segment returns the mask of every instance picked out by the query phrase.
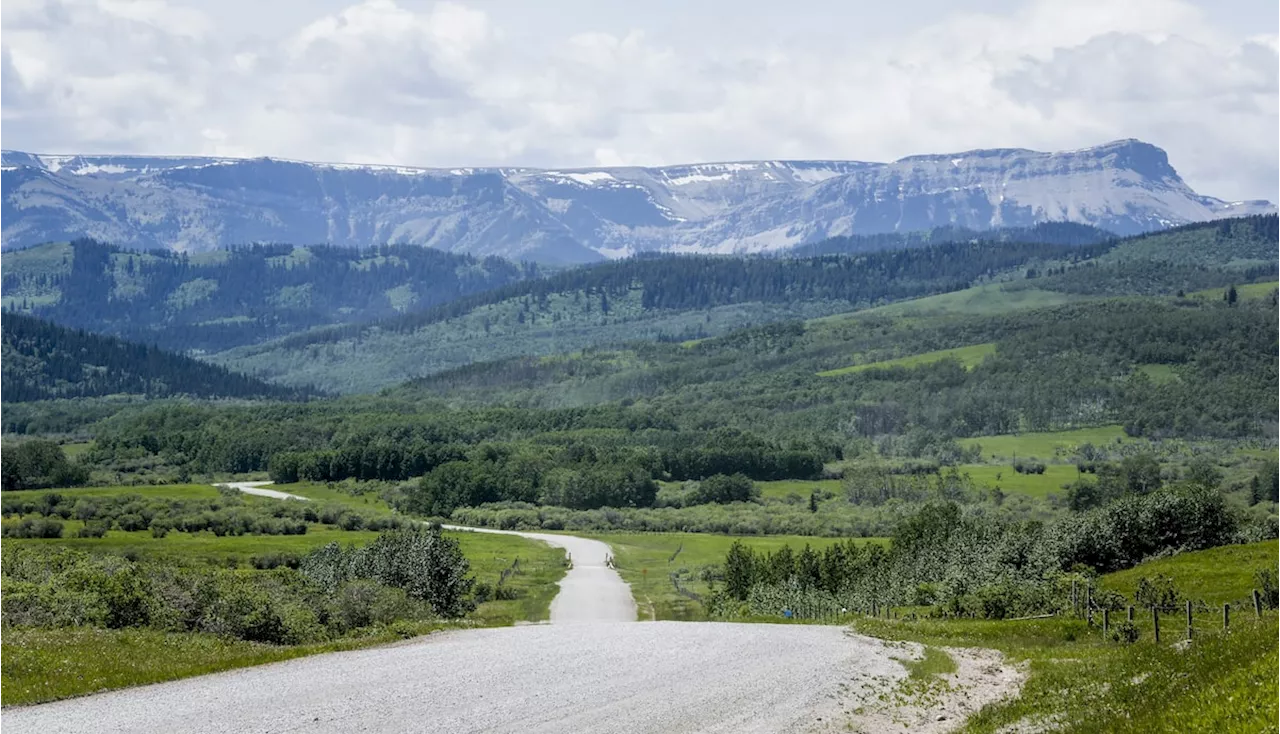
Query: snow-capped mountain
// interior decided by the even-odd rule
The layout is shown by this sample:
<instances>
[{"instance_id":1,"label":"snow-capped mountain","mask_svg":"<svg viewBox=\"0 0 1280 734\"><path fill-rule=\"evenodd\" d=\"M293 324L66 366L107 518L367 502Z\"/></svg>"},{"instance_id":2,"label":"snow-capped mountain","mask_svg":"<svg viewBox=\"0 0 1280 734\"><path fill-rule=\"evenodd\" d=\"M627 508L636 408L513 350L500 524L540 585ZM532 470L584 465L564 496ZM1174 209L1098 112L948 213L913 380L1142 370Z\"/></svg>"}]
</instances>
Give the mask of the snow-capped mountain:
<instances>
[{"instance_id":1,"label":"snow-capped mountain","mask_svg":"<svg viewBox=\"0 0 1280 734\"><path fill-rule=\"evenodd\" d=\"M420 244L446 250L573 264L648 250L731 253L778 250L836 235L924 230L948 224L978 229L1062 220L1088 223L1123 235L1227 216L1276 212L1276 206L1266 201L1226 202L1195 193L1179 178L1162 149L1136 140L1124 140L1086 149L1055 153L1005 148L908 157L891 163L836 161L762 161L671 166L550 170L522 168L431 169L253 159L182 157L50 155L3 151L3 244L6 248L85 236L128 246L198 250L254 241L364 245L387 242Z\"/></svg>"}]
</instances>

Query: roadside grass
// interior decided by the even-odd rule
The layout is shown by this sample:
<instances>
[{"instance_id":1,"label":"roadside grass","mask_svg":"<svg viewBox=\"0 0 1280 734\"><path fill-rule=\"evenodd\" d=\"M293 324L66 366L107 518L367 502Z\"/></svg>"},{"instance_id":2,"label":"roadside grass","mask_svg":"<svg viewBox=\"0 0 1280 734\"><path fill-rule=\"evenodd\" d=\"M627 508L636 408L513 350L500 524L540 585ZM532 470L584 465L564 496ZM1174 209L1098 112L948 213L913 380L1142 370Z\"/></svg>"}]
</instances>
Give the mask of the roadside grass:
<instances>
[{"instance_id":1,"label":"roadside grass","mask_svg":"<svg viewBox=\"0 0 1280 734\"><path fill-rule=\"evenodd\" d=\"M1257 617L1250 606L1233 615L1229 631L1223 631L1221 611L1212 607L1193 614L1194 640L1186 643L1185 618L1181 613L1162 615L1160 644L1155 643L1150 613L1142 610L1134 618L1139 635L1137 643L1125 644L1103 638L1098 614L1091 626L1086 620L1063 617L1022 620L918 619L857 619L852 625L858 632L890 640L908 640L931 646L994 648L1027 667L1029 677L1019 697L987 706L966 722L965 732L1053 731L1072 732L1256 732L1276 730L1278 688L1277 615L1274 610ZM1102 576L1101 587L1131 594L1140 576L1170 575L1184 595L1214 604L1247 600L1252 589L1254 569L1277 565L1277 540L1246 545L1221 547L1150 561L1129 570ZM1125 620L1122 612L1111 617L1113 627ZM914 665L929 667L927 647L925 658Z\"/></svg>"},{"instance_id":2,"label":"roadside grass","mask_svg":"<svg viewBox=\"0 0 1280 734\"><path fill-rule=\"evenodd\" d=\"M699 533L601 533L585 535L611 545L615 567L624 581L630 584L639 612L640 619L692 621L707 619L701 602L679 593L672 579L672 573L678 577L682 588L697 595L706 595L711 589L711 584L703 575L704 570L721 565L732 543L736 540L758 552L771 552L788 545L798 553L806 544L819 551L846 539L802 536L750 536L740 537ZM867 538L856 541L884 543L885 539Z\"/></svg>"},{"instance_id":3,"label":"roadside grass","mask_svg":"<svg viewBox=\"0 0 1280 734\"><path fill-rule=\"evenodd\" d=\"M971 369L980 364L988 356L995 352L997 346L993 343L984 343L955 348L938 350L893 359L867 363L818 372L819 377L832 377L874 369L911 368L948 359L956 359L966 369Z\"/></svg>"},{"instance_id":4,"label":"roadside grass","mask_svg":"<svg viewBox=\"0 0 1280 734\"><path fill-rule=\"evenodd\" d=\"M929 645L994 648L1028 667L1029 676L1019 697L986 706L965 723L964 732L1052 731L1069 732L1274 732L1277 715L1277 625L1274 611L1259 620L1243 618L1227 633L1204 633L1188 646L1151 642L1148 635L1131 646L1103 640L1098 629L1090 629L1083 620L1057 619L1013 621L953 620L890 621L875 619L860 620L853 626L861 633L892 640L910 640Z\"/></svg>"},{"instance_id":5,"label":"roadside grass","mask_svg":"<svg viewBox=\"0 0 1280 734\"><path fill-rule=\"evenodd\" d=\"M1121 425L1112 425L1053 432L1010 434L959 439L961 446L968 447L976 444L981 446L983 456L991 460L1011 460L1015 458L1033 458L1047 461L1067 457L1083 444L1090 443L1101 448L1135 441L1124 434Z\"/></svg>"},{"instance_id":6,"label":"roadside grass","mask_svg":"<svg viewBox=\"0 0 1280 734\"><path fill-rule=\"evenodd\" d=\"M1044 474L1020 474L1009 464L998 465L990 464L966 464L957 466L957 470L962 474L968 474L975 486L990 488L998 486L1003 492L1022 494L1042 499L1053 493L1062 494L1062 485L1076 481L1078 474L1075 465L1061 464L1046 464Z\"/></svg>"},{"instance_id":7,"label":"roadside grass","mask_svg":"<svg viewBox=\"0 0 1280 734\"><path fill-rule=\"evenodd\" d=\"M261 644L196 633L170 633L146 629L65 628L61 629L6 629L3 636L0 681L4 707L28 705L126 687L149 684L311 655L383 644L444 629L475 626L466 622L432 622L400 625L368 631L365 635L331 642L291 646Z\"/></svg>"},{"instance_id":8,"label":"roadside grass","mask_svg":"<svg viewBox=\"0 0 1280 734\"><path fill-rule=\"evenodd\" d=\"M924 646L922 658L918 660L903 659L899 661L907 669L909 678L916 680L929 680L939 676L956 672L957 666L953 658L943 650L932 646Z\"/></svg>"},{"instance_id":9,"label":"roadside grass","mask_svg":"<svg viewBox=\"0 0 1280 734\"><path fill-rule=\"evenodd\" d=\"M1280 541L1272 540L1250 544L1225 546L1202 551L1184 553L1147 562L1134 568L1104 575L1100 586L1132 596L1140 577L1169 576L1179 591L1188 598L1219 606L1223 603L1244 601L1250 598L1252 590L1258 586L1253 574L1259 569L1277 567L1280 550ZM1237 613L1252 615L1252 610L1246 607Z\"/></svg>"}]
</instances>

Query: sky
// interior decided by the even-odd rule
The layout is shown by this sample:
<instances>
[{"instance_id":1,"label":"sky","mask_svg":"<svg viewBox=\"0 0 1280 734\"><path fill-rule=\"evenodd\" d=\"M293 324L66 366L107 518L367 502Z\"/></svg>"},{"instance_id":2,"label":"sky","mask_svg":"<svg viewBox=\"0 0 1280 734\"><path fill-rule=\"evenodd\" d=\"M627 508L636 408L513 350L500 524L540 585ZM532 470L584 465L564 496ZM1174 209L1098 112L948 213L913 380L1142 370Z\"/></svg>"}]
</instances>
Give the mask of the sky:
<instances>
[{"instance_id":1,"label":"sky","mask_svg":"<svg viewBox=\"0 0 1280 734\"><path fill-rule=\"evenodd\" d=\"M1201 193L1226 199L1280 199L1280 17L1275 0L972 0L896 0L890 3L753 0L720 1L492 0L417 2L410 0L5 0L0 6L0 146L31 152L267 156L324 161L434 167L483 166L584 167L784 158L888 161L912 154L958 152L987 146L1067 150L1130 137L1159 145L1189 185Z\"/></svg>"}]
</instances>

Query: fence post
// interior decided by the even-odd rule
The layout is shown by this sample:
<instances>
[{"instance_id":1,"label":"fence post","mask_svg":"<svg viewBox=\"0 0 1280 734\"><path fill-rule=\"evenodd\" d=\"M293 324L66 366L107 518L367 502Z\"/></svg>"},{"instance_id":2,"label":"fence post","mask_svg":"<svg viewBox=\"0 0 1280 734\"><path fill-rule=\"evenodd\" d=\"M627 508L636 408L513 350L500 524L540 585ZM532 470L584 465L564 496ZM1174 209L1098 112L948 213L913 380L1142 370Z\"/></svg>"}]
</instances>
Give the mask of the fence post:
<instances>
[{"instance_id":1,"label":"fence post","mask_svg":"<svg viewBox=\"0 0 1280 734\"><path fill-rule=\"evenodd\" d=\"M1127 621L1131 623L1134 621L1134 608L1131 604L1127 608Z\"/></svg>"},{"instance_id":2,"label":"fence post","mask_svg":"<svg viewBox=\"0 0 1280 734\"><path fill-rule=\"evenodd\" d=\"M1073 612L1073 616L1078 616L1079 612L1077 592L1077 580L1072 578L1071 595L1071 601Z\"/></svg>"},{"instance_id":3,"label":"fence post","mask_svg":"<svg viewBox=\"0 0 1280 734\"><path fill-rule=\"evenodd\" d=\"M1187 622L1186 634L1187 640L1191 640L1193 633L1193 627L1192 604L1191 600L1187 600L1185 605L1186 613L1186 624Z\"/></svg>"},{"instance_id":4,"label":"fence post","mask_svg":"<svg viewBox=\"0 0 1280 734\"><path fill-rule=\"evenodd\" d=\"M1230 603L1223 603L1223 627L1224 631L1229 630L1230 618Z\"/></svg>"},{"instance_id":5,"label":"fence post","mask_svg":"<svg viewBox=\"0 0 1280 734\"><path fill-rule=\"evenodd\" d=\"M1103 610L1102 625L1103 635L1105 640L1108 634L1109 628L1109 610L1104 608Z\"/></svg>"},{"instance_id":6,"label":"fence post","mask_svg":"<svg viewBox=\"0 0 1280 734\"><path fill-rule=\"evenodd\" d=\"M1260 617L1261 615L1261 600L1259 591L1257 589L1253 589L1252 593L1253 603L1255 611L1255 616Z\"/></svg>"},{"instance_id":7,"label":"fence post","mask_svg":"<svg viewBox=\"0 0 1280 734\"><path fill-rule=\"evenodd\" d=\"M1158 644L1160 640L1159 617L1159 611L1158 607L1154 606L1152 608L1152 614L1154 633L1154 641Z\"/></svg>"},{"instance_id":8,"label":"fence post","mask_svg":"<svg viewBox=\"0 0 1280 734\"><path fill-rule=\"evenodd\" d=\"M1086 610L1087 624L1091 627L1093 623L1093 618L1092 613L1093 609L1092 582L1086 582Z\"/></svg>"}]
</instances>

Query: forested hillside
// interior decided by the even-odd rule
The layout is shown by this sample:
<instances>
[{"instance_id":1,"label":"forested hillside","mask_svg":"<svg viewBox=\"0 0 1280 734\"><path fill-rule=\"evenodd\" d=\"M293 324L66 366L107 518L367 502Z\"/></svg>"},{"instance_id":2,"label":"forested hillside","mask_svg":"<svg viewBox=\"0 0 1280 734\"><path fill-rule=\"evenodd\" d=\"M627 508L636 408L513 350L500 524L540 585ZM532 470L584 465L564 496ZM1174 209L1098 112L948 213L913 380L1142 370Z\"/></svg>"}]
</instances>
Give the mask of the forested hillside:
<instances>
[{"instance_id":1,"label":"forested hillside","mask_svg":"<svg viewBox=\"0 0 1280 734\"><path fill-rule=\"evenodd\" d=\"M1028 243L1017 241L962 241L846 256L834 255L798 258L645 257L561 272L543 279L528 280L371 325L355 325L325 329L215 355L214 361L288 384L312 384L336 392L363 392L460 366L510 357L547 355L631 341L690 341L764 323L819 317L931 295L960 291L978 283L1021 281L1034 283L1037 302L1057 302L1117 295L1174 294L1274 277L1276 259L1218 262L1216 252L1231 250L1256 255L1266 250L1265 232L1277 222L1273 216L1204 224L1141 238L1141 248L1157 250L1165 243L1184 252L1196 251L1185 243L1198 240L1217 248L1196 260L1180 255L1175 263L1130 257L1108 259L1112 252L1138 247L1131 238L1086 245ZM1040 237L1088 238L1076 228L1058 227L1037 233Z\"/></svg>"},{"instance_id":2,"label":"forested hillside","mask_svg":"<svg viewBox=\"0 0 1280 734\"><path fill-rule=\"evenodd\" d=\"M3 303L6 311L28 313L62 324L181 351L214 352L325 325L366 321L421 309L538 274L535 268L495 258L479 259L416 246L388 246L362 250L322 246L256 245L191 255L162 251L130 251L85 239L67 244L50 244L3 254Z\"/></svg>"},{"instance_id":3,"label":"forested hillside","mask_svg":"<svg viewBox=\"0 0 1280 734\"><path fill-rule=\"evenodd\" d=\"M307 390L273 385L206 363L149 346L63 327L24 315L11 313L5 315L0 330L3 340L0 357L3 400L7 403L66 398L79 398L112 395L138 395L152 398L174 396L294 399L308 395Z\"/></svg>"},{"instance_id":4,"label":"forested hillside","mask_svg":"<svg viewBox=\"0 0 1280 734\"><path fill-rule=\"evenodd\" d=\"M289 384L313 384L333 391L363 392L460 365L507 356L548 354L632 340L681 341L705 337L756 324L828 315L915 297L964 289L973 283L1044 264L1079 262L1105 251L1109 244L1081 247L1014 242L997 243L980 241L952 243L859 255L794 258L679 256L643 257L561 272L546 278L525 281L371 325L336 327L215 355L215 361Z\"/></svg>"}]
</instances>

